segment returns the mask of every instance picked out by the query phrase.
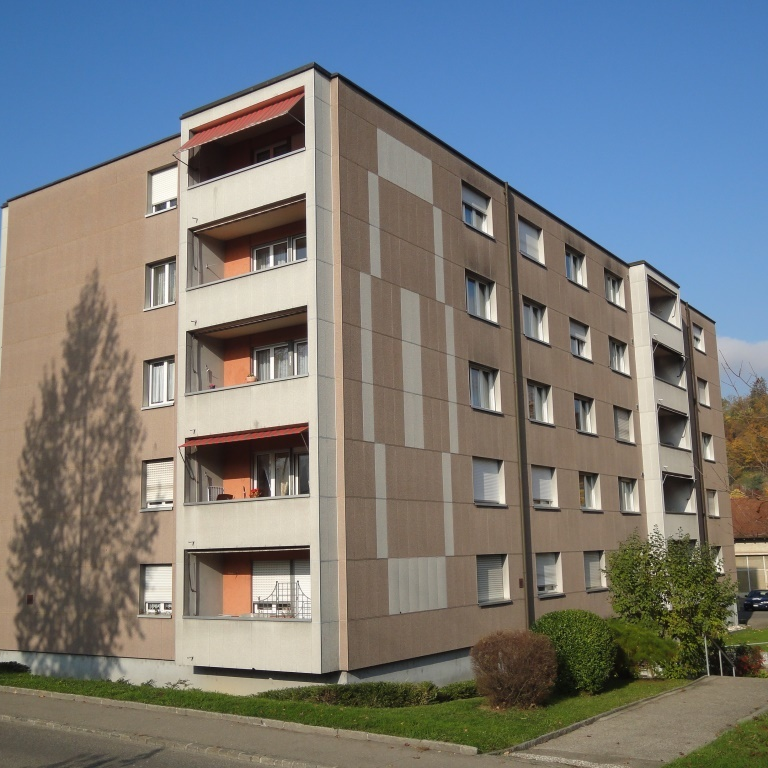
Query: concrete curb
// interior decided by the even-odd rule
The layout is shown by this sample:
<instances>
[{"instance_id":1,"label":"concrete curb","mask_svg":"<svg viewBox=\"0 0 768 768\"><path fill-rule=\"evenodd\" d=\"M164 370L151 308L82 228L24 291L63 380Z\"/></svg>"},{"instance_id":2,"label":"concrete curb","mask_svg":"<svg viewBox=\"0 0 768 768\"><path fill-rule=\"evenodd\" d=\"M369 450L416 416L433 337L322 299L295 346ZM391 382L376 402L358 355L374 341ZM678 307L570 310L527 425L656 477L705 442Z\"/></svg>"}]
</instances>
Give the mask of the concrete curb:
<instances>
[{"instance_id":1,"label":"concrete curb","mask_svg":"<svg viewBox=\"0 0 768 768\"><path fill-rule=\"evenodd\" d=\"M703 677L671 690L650 697L626 704L593 716L527 741L507 748L486 753L493 755L507 755L526 750L567 734L605 718L621 712L667 696L673 695L692 687L707 679L707 677Z\"/></svg>"},{"instance_id":2,"label":"concrete curb","mask_svg":"<svg viewBox=\"0 0 768 768\"><path fill-rule=\"evenodd\" d=\"M96 704L101 706L173 713L177 715L203 717L293 732L320 735L351 740L361 740L420 749L426 749L464 755L477 755L478 749L470 746L439 741L412 739L388 735L318 726L263 718L212 712L113 699L108 699L34 689L5 686L0 686L0 691L16 694ZM308 764L286 761L279 761L268 765L290 765L296 768L305 768Z\"/></svg>"}]
</instances>

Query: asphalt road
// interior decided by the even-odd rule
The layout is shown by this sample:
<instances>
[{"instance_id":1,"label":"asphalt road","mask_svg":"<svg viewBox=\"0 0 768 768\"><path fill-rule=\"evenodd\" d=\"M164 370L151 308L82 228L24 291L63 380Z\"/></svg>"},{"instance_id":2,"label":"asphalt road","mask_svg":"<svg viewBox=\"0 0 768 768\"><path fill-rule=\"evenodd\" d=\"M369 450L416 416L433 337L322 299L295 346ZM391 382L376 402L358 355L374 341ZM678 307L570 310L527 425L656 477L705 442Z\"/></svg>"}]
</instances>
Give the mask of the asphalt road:
<instances>
[{"instance_id":1,"label":"asphalt road","mask_svg":"<svg viewBox=\"0 0 768 768\"><path fill-rule=\"evenodd\" d=\"M739 611L739 619L740 623L752 629L759 629L768 628L768 611L755 611L753 612Z\"/></svg>"},{"instance_id":2,"label":"asphalt road","mask_svg":"<svg viewBox=\"0 0 768 768\"><path fill-rule=\"evenodd\" d=\"M244 763L215 756L200 755L154 747L86 733L66 732L18 722L0 721L0 765L4 768L126 768L135 766L139 768L232 768Z\"/></svg>"}]
</instances>

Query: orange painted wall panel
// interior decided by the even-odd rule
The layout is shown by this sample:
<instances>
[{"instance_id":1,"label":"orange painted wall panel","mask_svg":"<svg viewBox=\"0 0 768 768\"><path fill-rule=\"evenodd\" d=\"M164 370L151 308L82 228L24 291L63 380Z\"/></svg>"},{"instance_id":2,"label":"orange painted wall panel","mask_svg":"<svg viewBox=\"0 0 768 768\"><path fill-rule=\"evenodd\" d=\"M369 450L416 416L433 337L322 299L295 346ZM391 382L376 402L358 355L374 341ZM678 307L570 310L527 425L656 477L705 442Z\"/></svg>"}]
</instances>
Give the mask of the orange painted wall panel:
<instances>
[{"instance_id":1,"label":"orange painted wall panel","mask_svg":"<svg viewBox=\"0 0 768 768\"><path fill-rule=\"evenodd\" d=\"M245 554L238 556L229 556L224 567L223 580L223 598L222 603L223 613L237 615L252 612L252 567L250 555Z\"/></svg>"}]
</instances>

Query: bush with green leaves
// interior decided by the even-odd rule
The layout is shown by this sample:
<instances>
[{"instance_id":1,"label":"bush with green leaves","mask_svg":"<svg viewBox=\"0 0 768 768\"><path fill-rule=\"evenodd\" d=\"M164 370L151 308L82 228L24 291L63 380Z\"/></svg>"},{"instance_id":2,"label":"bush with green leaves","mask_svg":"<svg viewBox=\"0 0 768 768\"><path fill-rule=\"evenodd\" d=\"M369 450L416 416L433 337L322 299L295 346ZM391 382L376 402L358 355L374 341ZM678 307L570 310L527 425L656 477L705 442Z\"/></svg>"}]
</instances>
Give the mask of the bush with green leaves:
<instances>
[{"instance_id":1,"label":"bush with green leaves","mask_svg":"<svg viewBox=\"0 0 768 768\"><path fill-rule=\"evenodd\" d=\"M727 635L728 618L736 597L736 586L731 578L720 573L715 548L693 544L686 533L667 540L656 528L645 541L636 532L608 555L606 571L610 587L613 608L620 617L632 623L658 627L660 636L676 641L676 655L664 667L665 676L681 678L692 677L701 673L705 665L703 637L723 641Z\"/></svg>"},{"instance_id":2,"label":"bush with green leaves","mask_svg":"<svg viewBox=\"0 0 768 768\"><path fill-rule=\"evenodd\" d=\"M492 706L503 708L513 707L528 708L544 703L554 687L557 671L557 659L551 641L543 635L537 635L529 631L506 630L493 633L480 639L471 650L471 658L478 692L486 696Z\"/></svg>"},{"instance_id":3,"label":"bush with green leaves","mask_svg":"<svg viewBox=\"0 0 768 768\"><path fill-rule=\"evenodd\" d=\"M612 633L606 621L596 614L584 610L571 609L544 614L532 627L533 632L548 636L552 642L557 656L557 688L564 692L572 692L597 693L604 688L612 673L616 649Z\"/></svg>"},{"instance_id":4,"label":"bush with green leaves","mask_svg":"<svg viewBox=\"0 0 768 768\"><path fill-rule=\"evenodd\" d=\"M677 645L673 640L661 637L658 627L628 622L616 618L608 620L608 625L612 632L617 648L614 672L619 678L634 679L642 676L649 677L659 677L675 656Z\"/></svg>"},{"instance_id":5,"label":"bush with green leaves","mask_svg":"<svg viewBox=\"0 0 768 768\"><path fill-rule=\"evenodd\" d=\"M439 688L436 695L437 702L444 702L475 698L480 695L477 688L476 682L472 679L467 681L461 681L448 684Z\"/></svg>"},{"instance_id":6,"label":"bush with green leaves","mask_svg":"<svg viewBox=\"0 0 768 768\"><path fill-rule=\"evenodd\" d=\"M29 673L31 669L27 665L14 661L7 661L5 662L0 662L0 674L4 673L9 674Z\"/></svg>"},{"instance_id":7,"label":"bush with green leaves","mask_svg":"<svg viewBox=\"0 0 768 768\"><path fill-rule=\"evenodd\" d=\"M260 697L277 700L296 701L304 701L345 706L354 706L378 708L393 708L422 705L434 703L437 699L438 688L431 682L408 683L382 682L362 682L364 683L322 685L280 689L256 694Z\"/></svg>"}]
</instances>

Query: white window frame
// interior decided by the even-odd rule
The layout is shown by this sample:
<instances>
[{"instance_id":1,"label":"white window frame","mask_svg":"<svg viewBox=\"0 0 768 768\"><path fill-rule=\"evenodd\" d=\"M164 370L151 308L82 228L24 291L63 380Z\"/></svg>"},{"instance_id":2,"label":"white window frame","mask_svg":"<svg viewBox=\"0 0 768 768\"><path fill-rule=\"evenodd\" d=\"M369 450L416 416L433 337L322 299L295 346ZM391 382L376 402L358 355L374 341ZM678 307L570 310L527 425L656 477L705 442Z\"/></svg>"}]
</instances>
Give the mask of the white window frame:
<instances>
[{"instance_id":1,"label":"white window frame","mask_svg":"<svg viewBox=\"0 0 768 768\"><path fill-rule=\"evenodd\" d=\"M495 289L495 284L491 281L480 277L471 273L466 273L466 292L467 310L470 315L490 322L496 322Z\"/></svg>"},{"instance_id":2,"label":"white window frame","mask_svg":"<svg viewBox=\"0 0 768 768\"><path fill-rule=\"evenodd\" d=\"M173 508L174 479L173 458L165 459L142 461L142 495L141 508L149 510L168 510Z\"/></svg>"},{"instance_id":3,"label":"white window frame","mask_svg":"<svg viewBox=\"0 0 768 768\"><path fill-rule=\"evenodd\" d=\"M596 427L594 415L594 399L576 395L574 397L574 405L575 427L578 432L589 434L596 434Z\"/></svg>"},{"instance_id":4,"label":"white window frame","mask_svg":"<svg viewBox=\"0 0 768 768\"><path fill-rule=\"evenodd\" d=\"M508 602L510 598L510 592L508 566L508 559L506 554L493 554L489 555L476 555L477 594L479 605L488 605L503 602Z\"/></svg>"},{"instance_id":5,"label":"white window frame","mask_svg":"<svg viewBox=\"0 0 768 768\"><path fill-rule=\"evenodd\" d=\"M707 489L706 493L707 513L709 517L716 518L720 518L719 501L719 497L717 489Z\"/></svg>"},{"instance_id":6,"label":"white window frame","mask_svg":"<svg viewBox=\"0 0 768 768\"><path fill-rule=\"evenodd\" d=\"M159 615L170 616L172 612L172 565L168 564L156 565L142 564L140 568L140 606L139 613L144 616L151 615Z\"/></svg>"},{"instance_id":7,"label":"white window frame","mask_svg":"<svg viewBox=\"0 0 768 768\"><path fill-rule=\"evenodd\" d=\"M529 420L540 423L550 424L553 423L553 416L550 404L551 386L528 380L527 384L528 414Z\"/></svg>"},{"instance_id":8,"label":"white window frame","mask_svg":"<svg viewBox=\"0 0 768 768\"><path fill-rule=\"evenodd\" d=\"M615 439L620 442L634 444L634 419L632 411L618 406L614 406L614 423ZM626 422L628 435L625 438L622 434L620 416L623 416L627 414Z\"/></svg>"},{"instance_id":9,"label":"white window frame","mask_svg":"<svg viewBox=\"0 0 768 768\"><path fill-rule=\"evenodd\" d=\"M148 174L148 189L147 214L150 215L177 208L178 199L178 170L176 164L152 171Z\"/></svg>"},{"instance_id":10,"label":"white window frame","mask_svg":"<svg viewBox=\"0 0 768 768\"><path fill-rule=\"evenodd\" d=\"M256 165L264 163L281 156L288 154L292 151L291 142L291 136L268 145L256 147L253 151L252 156L253 164ZM269 153L269 157L259 160L258 155L267 152ZM285 151L277 152L274 150L286 147Z\"/></svg>"},{"instance_id":11,"label":"white window frame","mask_svg":"<svg viewBox=\"0 0 768 768\"><path fill-rule=\"evenodd\" d=\"M309 370L300 370L301 357L299 353L300 348L304 347L306 351L303 358L308 368L308 340L304 339L292 340L253 348L251 355L251 366L252 374L260 381L274 381L307 375ZM275 358L276 351L286 349L289 354L289 365L291 372L288 376L275 376L276 363ZM269 352L269 371L266 377L259 375L264 372L260 370L259 359L260 353Z\"/></svg>"},{"instance_id":12,"label":"white window frame","mask_svg":"<svg viewBox=\"0 0 768 768\"><path fill-rule=\"evenodd\" d=\"M618 340L613 338L609 338L609 365L613 371L624 374L629 375L629 371L627 361L627 344Z\"/></svg>"},{"instance_id":13,"label":"white window frame","mask_svg":"<svg viewBox=\"0 0 768 768\"><path fill-rule=\"evenodd\" d=\"M175 357L170 357L147 361L144 365L144 408L152 408L173 405L175 390Z\"/></svg>"},{"instance_id":14,"label":"white window frame","mask_svg":"<svg viewBox=\"0 0 768 768\"><path fill-rule=\"evenodd\" d=\"M588 325L582 323L571 318L569 321L570 347L571 353L576 357L588 360L592 359L591 358L590 329Z\"/></svg>"},{"instance_id":15,"label":"white window frame","mask_svg":"<svg viewBox=\"0 0 768 768\"><path fill-rule=\"evenodd\" d=\"M715 460L713 435L702 432L702 455L705 461L715 462Z\"/></svg>"},{"instance_id":16,"label":"white window frame","mask_svg":"<svg viewBox=\"0 0 768 768\"><path fill-rule=\"evenodd\" d=\"M703 353L705 352L704 329L700 326L694 323L692 325L692 333L693 345L695 349Z\"/></svg>"},{"instance_id":17,"label":"white window frame","mask_svg":"<svg viewBox=\"0 0 768 768\"><path fill-rule=\"evenodd\" d=\"M547 552L543 553L536 553L536 573L537 595L541 597L552 595L558 595L563 593L563 588L561 562L561 556L559 552Z\"/></svg>"},{"instance_id":18,"label":"white window frame","mask_svg":"<svg viewBox=\"0 0 768 768\"><path fill-rule=\"evenodd\" d=\"M308 460L308 450L303 448L277 448L270 451L258 451L253 454L251 466L251 489L260 489L262 498L288 497L309 494L309 489L304 493L300 493L300 462ZM285 487L278 486L279 480L277 476L278 458L287 462L288 476ZM261 468L266 468L268 476L260 477ZM308 467L307 465L307 483L309 483Z\"/></svg>"},{"instance_id":19,"label":"white window frame","mask_svg":"<svg viewBox=\"0 0 768 768\"><path fill-rule=\"evenodd\" d=\"M145 309L151 309L174 304L176 299L176 258L146 265ZM156 275L163 275L161 291L156 291Z\"/></svg>"},{"instance_id":20,"label":"white window frame","mask_svg":"<svg viewBox=\"0 0 768 768\"><path fill-rule=\"evenodd\" d=\"M536 302L524 298L522 303L523 315L523 332L526 337L543 343L548 343L548 328L546 307Z\"/></svg>"},{"instance_id":21,"label":"white window frame","mask_svg":"<svg viewBox=\"0 0 768 768\"><path fill-rule=\"evenodd\" d=\"M639 512L637 501L637 480L633 478L618 477L619 499L619 509L622 514L631 514Z\"/></svg>"},{"instance_id":22,"label":"white window frame","mask_svg":"<svg viewBox=\"0 0 768 768\"><path fill-rule=\"evenodd\" d=\"M549 509L554 509L558 507L558 502L556 468L537 465L531 465L531 487L532 503L534 508Z\"/></svg>"},{"instance_id":23,"label":"white window frame","mask_svg":"<svg viewBox=\"0 0 768 768\"><path fill-rule=\"evenodd\" d=\"M305 232L294 236L253 246L251 250L251 272L261 272L287 265L306 261L307 255L307 237ZM267 262L265 266L257 266L257 252L266 251ZM276 263L275 249L280 246L285 246L285 257ZM303 239L303 249L300 243Z\"/></svg>"},{"instance_id":24,"label":"white window frame","mask_svg":"<svg viewBox=\"0 0 768 768\"><path fill-rule=\"evenodd\" d=\"M699 403L701 405L710 408L709 382L701 378L697 378L697 384Z\"/></svg>"},{"instance_id":25,"label":"white window frame","mask_svg":"<svg viewBox=\"0 0 768 768\"><path fill-rule=\"evenodd\" d=\"M491 202L490 198L482 193L466 184L462 183L462 218L465 224L481 232L488 234L492 234L491 218Z\"/></svg>"},{"instance_id":26,"label":"white window frame","mask_svg":"<svg viewBox=\"0 0 768 768\"><path fill-rule=\"evenodd\" d=\"M715 564L717 573L721 575L725 574L725 570L723 552L723 546L714 546L710 548L713 549L715 554Z\"/></svg>"},{"instance_id":27,"label":"white window frame","mask_svg":"<svg viewBox=\"0 0 768 768\"><path fill-rule=\"evenodd\" d=\"M608 270L605 270L605 295L608 302L622 308L625 306L624 295L624 280Z\"/></svg>"},{"instance_id":28,"label":"white window frame","mask_svg":"<svg viewBox=\"0 0 768 768\"><path fill-rule=\"evenodd\" d=\"M521 218L518 218L518 228L519 246L521 255L534 261L540 264L545 264L542 229L531 223Z\"/></svg>"},{"instance_id":29,"label":"white window frame","mask_svg":"<svg viewBox=\"0 0 768 768\"><path fill-rule=\"evenodd\" d=\"M599 474L584 472L579 472L580 509L584 510L588 510L592 511L601 509Z\"/></svg>"},{"instance_id":30,"label":"white window frame","mask_svg":"<svg viewBox=\"0 0 768 768\"><path fill-rule=\"evenodd\" d=\"M472 457L473 498L476 505L503 505L505 501L503 462L499 460L477 457Z\"/></svg>"},{"instance_id":31,"label":"white window frame","mask_svg":"<svg viewBox=\"0 0 768 768\"><path fill-rule=\"evenodd\" d=\"M571 282L584 288L588 287L585 255L580 253L572 248L566 247L565 252L565 256L566 278Z\"/></svg>"},{"instance_id":32,"label":"white window frame","mask_svg":"<svg viewBox=\"0 0 768 768\"><path fill-rule=\"evenodd\" d=\"M500 412L500 400L498 390L498 370L470 363L469 368L470 402L472 408L482 410Z\"/></svg>"},{"instance_id":33,"label":"white window frame","mask_svg":"<svg viewBox=\"0 0 768 768\"><path fill-rule=\"evenodd\" d=\"M598 550L594 551L584 551L584 557L585 591L593 591L602 590L607 588L607 584L605 572L605 554L604 550Z\"/></svg>"}]
</instances>

